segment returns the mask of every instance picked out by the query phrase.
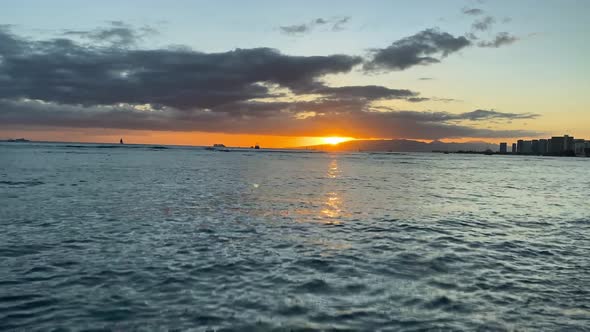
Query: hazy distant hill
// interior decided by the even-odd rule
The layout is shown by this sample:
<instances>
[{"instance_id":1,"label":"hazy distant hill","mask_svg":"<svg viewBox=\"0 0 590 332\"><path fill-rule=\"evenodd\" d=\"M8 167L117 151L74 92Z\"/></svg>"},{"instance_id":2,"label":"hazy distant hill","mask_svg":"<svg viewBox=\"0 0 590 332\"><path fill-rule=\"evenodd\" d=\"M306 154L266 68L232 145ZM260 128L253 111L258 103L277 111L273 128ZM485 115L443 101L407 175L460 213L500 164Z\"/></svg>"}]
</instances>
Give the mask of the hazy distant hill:
<instances>
[{"instance_id":1,"label":"hazy distant hill","mask_svg":"<svg viewBox=\"0 0 590 332\"><path fill-rule=\"evenodd\" d=\"M313 149L335 151L362 151L407 152L421 152L444 151L452 152L461 150L466 151L484 151L488 149L495 151L498 149L496 144L484 142L446 143L439 141L433 141L429 143L411 140L397 139L392 140L357 140L344 142L336 145L332 145L328 144L311 146L306 148Z\"/></svg>"}]
</instances>

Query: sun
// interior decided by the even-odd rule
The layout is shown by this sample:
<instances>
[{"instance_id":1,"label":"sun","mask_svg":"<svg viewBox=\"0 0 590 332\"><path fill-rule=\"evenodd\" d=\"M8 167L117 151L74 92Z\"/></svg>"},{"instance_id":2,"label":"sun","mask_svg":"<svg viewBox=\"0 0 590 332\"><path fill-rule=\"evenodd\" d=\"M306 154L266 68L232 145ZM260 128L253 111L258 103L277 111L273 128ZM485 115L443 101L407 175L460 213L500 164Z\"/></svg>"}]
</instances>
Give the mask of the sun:
<instances>
[{"instance_id":1,"label":"sun","mask_svg":"<svg viewBox=\"0 0 590 332\"><path fill-rule=\"evenodd\" d=\"M350 138L340 137L323 137L322 140L324 144L330 144L334 145L350 140Z\"/></svg>"}]
</instances>

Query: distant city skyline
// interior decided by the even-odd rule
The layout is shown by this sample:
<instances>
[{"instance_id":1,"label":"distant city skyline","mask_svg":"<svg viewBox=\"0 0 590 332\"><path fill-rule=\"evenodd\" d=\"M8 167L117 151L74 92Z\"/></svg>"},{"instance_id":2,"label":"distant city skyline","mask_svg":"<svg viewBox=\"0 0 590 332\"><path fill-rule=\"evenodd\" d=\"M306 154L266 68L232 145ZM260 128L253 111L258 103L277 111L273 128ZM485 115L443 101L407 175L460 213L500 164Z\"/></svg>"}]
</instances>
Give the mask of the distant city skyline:
<instances>
[{"instance_id":1,"label":"distant city skyline","mask_svg":"<svg viewBox=\"0 0 590 332\"><path fill-rule=\"evenodd\" d=\"M553 136L549 138L544 138L528 140L518 139L516 143L512 143L511 153L521 154L542 155L565 156L590 156L590 140L578 138L568 135L561 136ZM499 150L500 153L507 153L507 142L501 142Z\"/></svg>"},{"instance_id":2,"label":"distant city skyline","mask_svg":"<svg viewBox=\"0 0 590 332\"><path fill-rule=\"evenodd\" d=\"M517 139L529 140L561 135L590 138L590 95L590 73L586 2L572 1L367 1L277 2L265 1L143 1L141 7L130 1L108 1L85 3L70 0L42 1L26 0L5 2L0 17L0 139L24 137L35 140L97 142L148 143L194 145L221 143L231 146L293 147L344 141L350 139L409 139L425 141L508 143L507 151Z\"/></svg>"}]
</instances>

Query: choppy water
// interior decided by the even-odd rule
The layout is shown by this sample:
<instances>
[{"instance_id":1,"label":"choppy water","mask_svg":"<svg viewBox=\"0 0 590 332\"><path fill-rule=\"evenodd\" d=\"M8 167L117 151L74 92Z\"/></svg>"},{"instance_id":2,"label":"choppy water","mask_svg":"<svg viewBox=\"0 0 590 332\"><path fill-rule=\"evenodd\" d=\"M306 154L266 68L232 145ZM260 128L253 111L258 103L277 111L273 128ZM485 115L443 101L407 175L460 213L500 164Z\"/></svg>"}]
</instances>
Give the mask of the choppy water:
<instances>
[{"instance_id":1,"label":"choppy water","mask_svg":"<svg viewBox=\"0 0 590 332\"><path fill-rule=\"evenodd\" d=\"M70 146L63 144L1 144L0 155L0 329L47 329L190 330L425 330L587 330L590 325L590 159L432 154L314 154L306 153L214 152L193 148Z\"/></svg>"}]
</instances>

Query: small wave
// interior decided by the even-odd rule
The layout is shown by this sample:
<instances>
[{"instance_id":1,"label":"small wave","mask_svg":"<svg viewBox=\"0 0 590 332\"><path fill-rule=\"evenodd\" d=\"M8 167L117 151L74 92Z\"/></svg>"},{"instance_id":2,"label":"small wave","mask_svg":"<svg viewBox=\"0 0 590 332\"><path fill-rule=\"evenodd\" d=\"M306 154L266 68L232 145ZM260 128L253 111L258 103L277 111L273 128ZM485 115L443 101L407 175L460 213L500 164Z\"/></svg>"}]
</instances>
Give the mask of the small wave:
<instances>
[{"instance_id":1,"label":"small wave","mask_svg":"<svg viewBox=\"0 0 590 332\"><path fill-rule=\"evenodd\" d=\"M332 290L329 284L324 281L325 280L319 279L314 279L312 280L307 282L296 287L296 291L303 293L328 293Z\"/></svg>"},{"instance_id":2,"label":"small wave","mask_svg":"<svg viewBox=\"0 0 590 332\"><path fill-rule=\"evenodd\" d=\"M35 300L39 298L41 298L41 296L37 294L22 294L18 295L14 295L0 296L0 303L6 303L15 302L26 301Z\"/></svg>"},{"instance_id":3,"label":"small wave","mask_svg":"<svg viewBox=\"0 0 590 332\"><path fill-rule=\"evenodd\" d=\"M439 296L424 304L424 308L432 310L442 310L452 312L463 312L468 311L468 308L464 305L446 296L442 295L443 296Z\"/></svg>"},{"instance_id":4,"label":"small wave","mask_svg":"<svg viewBox=\"0 0 590 332\"><path fill-rule=\"evenodd\" d=\"M31 181L0 181L0 184L2 184L10 186L28 186L28 187L41 185L45 184L44 182L40 181L33 180Z\"/></svg>"},{"instance_id":5,"label":"small wave","mask_svg":"<svg viewBox=\"0 0 590 332\"><path fill-rule=\"evenodd\" d=\"M78 148L82 149L101 148L119 148L123 146L107 145L109 146L105 145L100 146L96 145L66 145L63 147L68 148Z\"/></svg>"}]
</instances>

